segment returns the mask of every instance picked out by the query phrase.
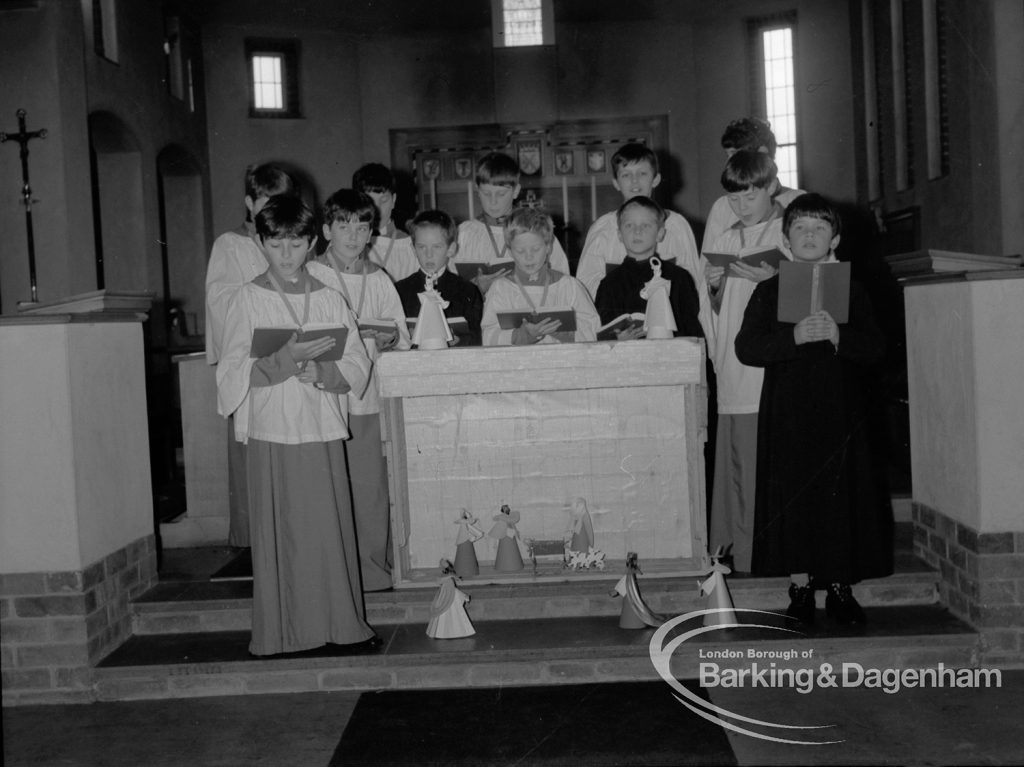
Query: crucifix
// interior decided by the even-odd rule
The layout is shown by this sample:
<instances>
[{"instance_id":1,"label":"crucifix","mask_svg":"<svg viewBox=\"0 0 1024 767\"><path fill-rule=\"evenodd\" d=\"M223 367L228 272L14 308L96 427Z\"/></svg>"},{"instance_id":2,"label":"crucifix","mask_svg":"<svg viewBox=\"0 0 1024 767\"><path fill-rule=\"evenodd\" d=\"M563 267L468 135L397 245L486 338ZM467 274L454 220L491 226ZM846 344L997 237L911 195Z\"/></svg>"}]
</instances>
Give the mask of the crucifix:
<instances>
[{"instance_id":1,"label":"crucifix","mask_svg":"<svg viewBox=\"0 0 1024 767\"><path fill-rule=\"evenodd\" d=\"M18 120L19 132L12 134L0 132L0 143L4 143L10 140L17 141L20 146L20 155L23 184L22 191L26 222L31 294L31 303L37 303L38 299L35 264L34 241L32 219L32 195L29 183L28 158L29 154L28 145L29 141L35 138L45 138L48 132L44 129L30 132L26 130L26 112L23 108L16 111Z\"/></svg>"}]
</instances>

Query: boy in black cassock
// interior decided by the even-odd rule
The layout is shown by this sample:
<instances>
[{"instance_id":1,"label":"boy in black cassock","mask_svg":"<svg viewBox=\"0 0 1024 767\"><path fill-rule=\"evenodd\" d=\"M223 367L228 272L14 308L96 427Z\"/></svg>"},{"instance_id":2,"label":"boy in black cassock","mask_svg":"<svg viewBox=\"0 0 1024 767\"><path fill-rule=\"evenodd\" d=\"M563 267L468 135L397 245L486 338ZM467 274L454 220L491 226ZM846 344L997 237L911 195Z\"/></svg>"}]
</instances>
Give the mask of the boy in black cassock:
<instances>
[{"instance_id":1,"label":"boy in black cassock","mask_svg":"<svg viewBox=\"0 0 1024 767\"><path fill-rule=\"evenodd\" d=\"M649 260L657 254L657 247L664 237L666 214L659 204L649 197L635 196L623 203L617 211L618 236L625 247L626 256L622 263L605 277L598 286L595 303L603 325L623 314L645 313L646 301L639 293L654 275ZM698 318L699 298L693 279L688 271L672 262L663 260L661 264L661 276L671 283L669 297L676 326L675 336L705 337ZM616 333L618 340L630 340L643 337L643 327L630 327Z\"/></svg>"},{"instance_id":2,"label":"boy in black cassock","mask_svg":"<svg viewBox=\"0 0 1024 767\"><path fill-rule=\"evenodd\" d=\"M766 368L759 408L756 507L754 526L752 574L763 576L791 575L789 616L809 624L815 617L814 585L827 588L826 613L839 624L864 623L864 612L851 593L851 584L863 579L885 576L892 572L893 526L891 506L874 474L870 458L863 375L883 357L884 339L874 322L868 296L857 282L851 284L848 322L838 325L825 310L811 315L795 324L777 321L779 276L760 282L750 299L734 347L742 364ZM782 230L795 261L809 263L835 261L834 250L839 241L840 221L836 212L819 194L804 194L795 199L785 211Z\"/></svg>"},{"instance_id":3,"label":"boy in black cassock","mask_svg":"<svg viewBox=\"0 0 1024 767\"><path fill-rule=\"evenodd\" d=\"M426 276L434 278L434 287L449 305L444 311L447 318L462 317L467 321L468 330L456 334L457 346L481 346L481 333L480 326L483 309L483 299L476 286L448 269L448 262L458 248L457 239L458 230L452 218L445 212L438 210L428 210L418 214L409 225L415 253L420 267L418 271L395 284L407 317L414 318L419 315L420 307L419 294L424 291Z\"/></svg>"}]
</instances>

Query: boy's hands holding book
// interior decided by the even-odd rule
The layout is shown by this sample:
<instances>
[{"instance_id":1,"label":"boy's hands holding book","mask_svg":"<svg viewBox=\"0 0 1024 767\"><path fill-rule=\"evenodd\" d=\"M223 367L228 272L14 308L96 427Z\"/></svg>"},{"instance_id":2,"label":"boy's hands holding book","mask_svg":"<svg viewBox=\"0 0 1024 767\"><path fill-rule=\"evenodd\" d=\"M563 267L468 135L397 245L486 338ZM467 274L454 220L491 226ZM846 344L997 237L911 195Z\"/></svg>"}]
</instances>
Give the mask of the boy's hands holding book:
<instances>
[{"instance_id":1,"label":"boy's hands holding book","mask_svg":"<svg viewBox=\"0 0 1024 767\"><path fill-rule=\"evenodd\" d=\"M752 266L739 259L730 265L730 275L744 278L756 283L762 282L776 275L778 270L766 262L761 262L759 266Z\"/></svg>"},{"instance_id":2,"label":"boy's hands holding book","mask_svg":"<svg viewBox=\"0 0 1024 767\"><path fill-rule=\"evenodd\" d=\"M561 325L561 321L553 318L546 318L536 323L531 323L527 320L523 320L520 326L514 329L512 335L512 343L515 345L527 345L535 343L545 336L556 332Z\"/></svg>"},{"instance_id":3,"label":"boy's hands holding book","mask_svg":"<svg viewBox=\"0 0 1024 767\"><path fill-rule=\"evenodd\" d=\"M830 314L826 311L822 310L806 317L794 326L794 340L797 345L827 340L832 342L834 346L838 346L839 340L839 331L838 326Z\"/></svg>"},{"instance_id":4,"label":"boy's hands holding book","mask_svg":"<svg viewBox=\"0 0 1024 767\"><path fill-rule=\"evenodd\" d=\"M303 363L300 367L300 373L295 377L302 383L313 385L317 384L320 380L320 370L317 362Z\"/></svg>"},{"instance_id":5,"label":"boy's hands holding book","mask_svg":"<svg viewBox=\"0 0 1024 767\"><path fill-rule=\"evenodd\" d=\"M500 278L511 276L512 271L510 268L487 274L482 270L478 270L477 275L470 280L478 289L482 296L486 294L493 282Z\"/></svg>"},{"instance_id":6,"label":"boy's hands holding book","mask_svg":"<svg viewBox=\"0 0 1024 767\"><path fill-rule=\"evenodd\" d=\"M397 329L390 331L384 331L373 329L360 329L360 335L364 338L373 338L378 351L385 351L390 349L396 345L398 338L398 333Z\"/></svg>"},{"instance_id":7,"label":"boy's hands holding book","mask_svg":"<svg viewBox=\"0 0 1024 767\"><path fill-rule=\"evenodd\" d=\"M336 342L333 337L325 336L308 341L299 342L297 332L293 334L285 346L292 358L299 367L303 368L305 363L323 354L333 348Z\"/></svg>"},{"instance_id":8,"label":"boy's hands holding book","mask_svg":"<svg viewBox=\"0 0 1024 767\"><path fill-rule=\"evenodd\" d=\"M710 288L717 289L724 275L725 267L708 264L704 271L706 280Z\"/></svg>"}]
</instances>

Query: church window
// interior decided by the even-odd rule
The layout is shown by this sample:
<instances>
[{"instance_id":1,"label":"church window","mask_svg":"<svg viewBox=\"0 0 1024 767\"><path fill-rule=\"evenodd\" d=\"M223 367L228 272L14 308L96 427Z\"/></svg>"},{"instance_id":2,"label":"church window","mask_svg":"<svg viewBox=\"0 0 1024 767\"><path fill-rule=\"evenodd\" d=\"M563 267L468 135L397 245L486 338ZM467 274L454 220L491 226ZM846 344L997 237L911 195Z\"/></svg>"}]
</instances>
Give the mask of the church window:
<instances>
[{"instance_id":1,"label":"church window","mask_svg":"<svg viewBox=\"0 0 1024 767\"><path fill-rule=\"evenodd\" d=\"M93 46L96 53L111 61L116 63L118 59L117 14L117 0L92 0L91 6L92 18Z\"/></svg>"},{"instance_id":2,"label":"church window","mask_svg":"<svg viewBox=\"0 0 1024 767\"><path fill-rule=\"evenodd\" d=\"M753 114L769 121L777 141L776 158L779 181L784 187L799 188L798 120L795 81L795 12L778 16L752 20L749 27L752 53L752 90Z\"/></svg>"},{"instance_id":3,"label":"church window","mask_svg":"<svg viewBox=\"0 0 1024 767\"><path fill-rule=\"evenodd\" d=\"M515 47L549 45L554 44L554 27L553 8L551 0L492 0L492 16L495 47Z\"/></svg>"},{"instance_id":4,"label":"church window","mask_svg":"<svg viewBox=\"0 0 1024 767\"><path fill-rule=\"evenodd\" d=\"M299 117L298 70L298 47L296 41L278 40L250 40L246 40L246 53L250 82L250 117Z\"/></svg>"}]
</instances>

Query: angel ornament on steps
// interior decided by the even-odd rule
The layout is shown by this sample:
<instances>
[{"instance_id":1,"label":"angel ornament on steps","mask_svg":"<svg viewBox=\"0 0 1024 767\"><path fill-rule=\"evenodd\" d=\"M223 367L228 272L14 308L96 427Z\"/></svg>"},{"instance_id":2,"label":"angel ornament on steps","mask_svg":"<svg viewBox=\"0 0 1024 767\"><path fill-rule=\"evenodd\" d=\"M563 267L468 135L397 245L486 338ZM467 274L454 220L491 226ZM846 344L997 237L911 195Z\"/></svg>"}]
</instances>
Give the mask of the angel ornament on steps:
<instances>
[{"instance_id":1,"label":"angel ornament on steps","mask_svg":"<svg viewBox=\"0 0 1024 767\"><path fill-rule=\"evenodd\" d=\"M706 609L717 611L706 614L703 621L703 626L722 625L731 625L737 622L733 601L724 575L731 574L731 569L721 561L723 557L723 547L719 547L715 554L711 555L711 573L707 579L699 583L700 594L708 598Z\"/></svg>"},{"instance_id":2,"label":"angel ornament on steps","mask_svg":"<svg viewBox=\"0 0 1024 767\"><path fill-rule=\"evenodd\" d=\"M426 631L428 636L435 639L451 639L471 636L476 633L465 607L471 597L459 589L456 584L456 575L454 567L450 561L442 559L440 563L442 570L442 576L439 589L431 605L429 613L430 617Z\"/></svg>"},{"instance_id":3,"label":"angel ornament on steps","mask_svg":"<svg viewBox=\"0 0 1024 767\"><path fill-rule=\"evenodd\" d=\"M626 562L626 573L619 581L611 593L622 597L622 604L619 624L620 628L629 629L642 629L661 626L665 620L664 616L655 613L649 608L641 595L636 575L643 572L639 570L638 557L635 552L628 552Z\"/></svg>"},{"instance_id":4,"label":"angel ornament on steps","mask_svg":"<svg viewBox=\"0 0 1024 767\"><path fill-rule=\"evenodd\" d=\"M524 569L524 564L518 542L519 534L516 526L521 518L519 512L511 511L509 505L503 504L500 513L493 517L494 524L487 534L498 541L498 546L494 564L495 572L515 572Z\"/></svg>"}]
</instances>

